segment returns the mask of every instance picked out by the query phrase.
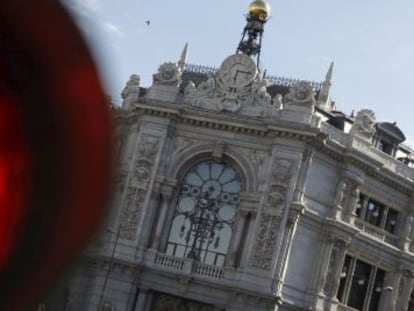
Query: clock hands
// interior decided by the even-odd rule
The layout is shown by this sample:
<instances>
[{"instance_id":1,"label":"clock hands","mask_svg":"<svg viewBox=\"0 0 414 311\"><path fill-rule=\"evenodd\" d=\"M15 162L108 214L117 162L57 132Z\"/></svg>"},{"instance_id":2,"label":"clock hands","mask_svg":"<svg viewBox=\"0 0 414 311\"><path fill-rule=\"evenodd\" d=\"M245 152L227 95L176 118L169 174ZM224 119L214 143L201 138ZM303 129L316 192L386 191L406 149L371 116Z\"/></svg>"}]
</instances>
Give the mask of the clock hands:
<instances>
[{"instance_id":1,"label":"clock hands","mask_svg":"<svg viewBox=\"0 0 414 311\"><path fill-rule=\"evenodd\" d=\"M238 76L242 75L246 76L247 75L251 75L251 72L243 70L237 69L234 75L233 80L234 83L237 83L238 79Z\"/></svg>"}]
</instances>

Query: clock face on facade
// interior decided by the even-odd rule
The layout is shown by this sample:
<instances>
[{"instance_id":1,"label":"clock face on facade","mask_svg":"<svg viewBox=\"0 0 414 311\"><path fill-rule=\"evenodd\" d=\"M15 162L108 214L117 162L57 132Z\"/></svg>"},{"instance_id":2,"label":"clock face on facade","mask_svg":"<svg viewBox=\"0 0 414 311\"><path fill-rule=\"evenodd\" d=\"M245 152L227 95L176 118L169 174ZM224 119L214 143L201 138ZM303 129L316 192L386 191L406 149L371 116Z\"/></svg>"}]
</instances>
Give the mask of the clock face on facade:
<instances>
[{"instance_id":1,"label":"clock face on facade","mask_svg":"<svg viewBox=\"0 0 414 311\"><path fill-rule=\"evenodd\" d=\"M225 84L230 87L241 87L245 86L251 82L257 77L258 71L256 65L252 59L248 56L244 54L234 54L225 59L222 64L219 71L219 76L221 80Z\"/></svg>"}]
</instances>

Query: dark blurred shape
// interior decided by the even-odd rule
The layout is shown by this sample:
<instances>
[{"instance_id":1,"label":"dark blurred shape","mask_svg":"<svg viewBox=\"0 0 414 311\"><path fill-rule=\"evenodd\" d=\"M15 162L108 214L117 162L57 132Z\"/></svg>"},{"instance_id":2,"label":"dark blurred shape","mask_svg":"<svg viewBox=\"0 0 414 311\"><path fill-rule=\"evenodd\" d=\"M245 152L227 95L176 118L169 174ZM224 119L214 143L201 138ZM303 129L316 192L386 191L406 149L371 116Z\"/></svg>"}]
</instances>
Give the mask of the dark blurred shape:
<instances>
[{"instance_id":1,"label":"dark blurred shape","mask_svg":"<svg viewBox=\"0 0 414 311\"><path fill-rule=\"evenodd\" d=\"M93 61L76 27L62 6L56 1L5 0L0 3L0 310L31 310L47 292L63 268L75 258L98 228L103 218L107 201L111 163L111 131L108 107Z\"/></svg>"}]
</instances>

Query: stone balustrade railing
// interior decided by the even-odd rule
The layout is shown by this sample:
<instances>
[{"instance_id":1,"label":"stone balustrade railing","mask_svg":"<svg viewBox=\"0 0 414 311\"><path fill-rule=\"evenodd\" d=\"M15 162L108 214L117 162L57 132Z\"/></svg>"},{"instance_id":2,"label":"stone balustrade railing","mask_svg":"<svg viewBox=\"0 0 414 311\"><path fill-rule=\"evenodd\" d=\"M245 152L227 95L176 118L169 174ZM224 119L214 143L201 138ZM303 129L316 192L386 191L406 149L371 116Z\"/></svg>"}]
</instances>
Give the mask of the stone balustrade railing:
<instances>
[{"instance_id":1,"label":"stone balustrade railing","mask_svg":"<svg viewBox=\"0 0 414 311\"><path fill-rule=\"evenodd\" d=\"M224 270L222 267L205 264L206 263L197 262L191 259L184 258L180 258L173 256L161 253L157 253L154 258L155 267L159 267L165 269L173 271L180 271L180 273L188 274L189 273L194 276L199 276L204 278L215 279L222 279L224 275ZM189 269L186 268L190 265Z\"/></svg>"}]
</instances>

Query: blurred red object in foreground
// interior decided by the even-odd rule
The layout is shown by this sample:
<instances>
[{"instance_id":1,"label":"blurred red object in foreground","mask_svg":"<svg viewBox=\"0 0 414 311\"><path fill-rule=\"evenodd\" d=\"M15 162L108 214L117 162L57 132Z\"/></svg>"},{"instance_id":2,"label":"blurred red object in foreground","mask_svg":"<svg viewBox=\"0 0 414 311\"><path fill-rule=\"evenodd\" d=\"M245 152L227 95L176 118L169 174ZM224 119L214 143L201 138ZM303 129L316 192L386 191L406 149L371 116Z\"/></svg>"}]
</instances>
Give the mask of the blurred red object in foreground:
<instances>
[{"instance_id":1,"label":"blurred red object in foreground","mask_svg":"<svg viewBox=\"0 0 414 311\"><path fill-rule=\"evenodd\" d=\"M88 240L96 231L103 219L108 191L111 165L111 132L108 108L98 75L90 55L76 27L58 1L5 0L0 3L0 232L0 310L29 310L35 306L57 278L60 271L78 255Z\"/></svg>"}]
</instances>

